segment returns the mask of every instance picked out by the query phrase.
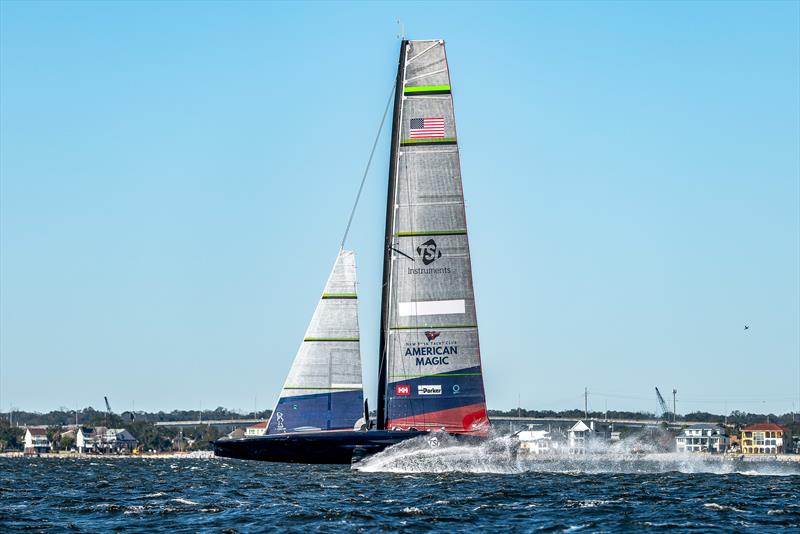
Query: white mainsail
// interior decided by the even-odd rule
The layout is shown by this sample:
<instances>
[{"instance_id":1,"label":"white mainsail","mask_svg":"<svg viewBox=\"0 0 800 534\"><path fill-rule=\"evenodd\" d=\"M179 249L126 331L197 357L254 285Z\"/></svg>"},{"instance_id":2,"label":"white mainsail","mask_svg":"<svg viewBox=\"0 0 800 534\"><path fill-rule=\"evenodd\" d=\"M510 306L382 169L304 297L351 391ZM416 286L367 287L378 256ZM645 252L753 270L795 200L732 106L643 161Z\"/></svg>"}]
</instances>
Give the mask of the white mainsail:
<instances>
[{"instance_id":1,"label":"white mainsail","mask_svg":"<svg viewBox=\"0 0 800 534\"><path fill-rule=\"evenodd\" d=\"M380 367L379 426L389 429L442 429L449 432L485 434L488 429L470 256L455 120L448 65L443 40L403 41L397 82L388 201Z\"/></svg>"}]
</instances>

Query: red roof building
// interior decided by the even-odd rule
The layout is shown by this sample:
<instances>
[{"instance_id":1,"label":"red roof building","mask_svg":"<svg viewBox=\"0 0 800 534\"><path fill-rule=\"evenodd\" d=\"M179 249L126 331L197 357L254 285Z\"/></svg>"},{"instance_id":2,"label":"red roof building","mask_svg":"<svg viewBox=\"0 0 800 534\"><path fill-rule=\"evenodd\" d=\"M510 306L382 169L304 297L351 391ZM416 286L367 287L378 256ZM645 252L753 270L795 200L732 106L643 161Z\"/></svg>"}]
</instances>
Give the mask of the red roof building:
<instances>
[{"instance_id":1,"label":"red roof building","mask_svg":"<svg viewBox=\"0 0 800 534\"><path fill-rule=\"evenodd\" d=\"M266 434L267 427L268 425L268 421L262 421L246 428L245 436L262 436Z\"/></svg>"}]
</instances>

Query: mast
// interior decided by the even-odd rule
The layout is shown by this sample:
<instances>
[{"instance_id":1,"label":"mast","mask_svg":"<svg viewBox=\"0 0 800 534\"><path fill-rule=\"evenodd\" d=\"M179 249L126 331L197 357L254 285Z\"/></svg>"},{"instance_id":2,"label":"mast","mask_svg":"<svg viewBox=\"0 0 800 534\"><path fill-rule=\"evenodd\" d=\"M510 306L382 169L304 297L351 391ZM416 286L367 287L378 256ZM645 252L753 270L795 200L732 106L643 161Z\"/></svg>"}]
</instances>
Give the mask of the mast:
<instances>
[{"instance_id":1,"label":"mast","mask_svg":"<svg viewBox=\"0 0 800 534\"><path fill-rule=\"evenodd\" d=\"M450 77L443 40L408 41L402 40L396 87L388 190L382 301L378 420L379 428L390 430L424 430L483 435L488 434L489 422L486 410L472 272Z\"/></svg>"},{"instance_id":2,"label":"mast","mask_svg":"<svg viewBox=\"0 0 800 534\"><path fill-rule=\"evenodd\" d=\"M393 239L392 230L394 214L398 151L401 126L400 117L401 106L403 97L403 87L406 52L408 41L402 40L401 45L396 82L390 157L385 234L382 292L378 377L377 426L379 430L386 430L386 391L388 370L387 365L387 340L389 324L389 282L391 274L392 249Z\"/></svg>"}]
</instances>

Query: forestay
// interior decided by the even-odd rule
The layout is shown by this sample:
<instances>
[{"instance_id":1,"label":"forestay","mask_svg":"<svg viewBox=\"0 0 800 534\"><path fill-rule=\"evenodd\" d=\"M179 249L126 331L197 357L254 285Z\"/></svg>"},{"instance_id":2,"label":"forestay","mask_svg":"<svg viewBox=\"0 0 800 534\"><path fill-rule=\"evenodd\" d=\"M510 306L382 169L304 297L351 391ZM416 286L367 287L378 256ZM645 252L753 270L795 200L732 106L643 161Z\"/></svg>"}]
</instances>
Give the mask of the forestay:
<instances>
[{"instance_id":1,"label":"forestay","mask_svg":"<svg viewBox=\"0 0 800 534\"><path fill-rule=\"evenodd\" d=\"M401 53L395 110L388 204L380 367L383 403L379 408L379 424L388 429L443 430L454 433L486 434L488 428L467 229L453 104L444 41L404 41Z\"/></svg>"},{"instance_id":2,"label":"forestay","mask_svg":"<svg viewBox=\"0 0 800 534\"><path fill-rule=\"evenodd\" d=\"M268 425L267 434L319 430L352 429L363 415L363 397L357 305L355 256L353 252L341 250L339 254L282 390L277 404Z\"/></svg>"}]
</instances>

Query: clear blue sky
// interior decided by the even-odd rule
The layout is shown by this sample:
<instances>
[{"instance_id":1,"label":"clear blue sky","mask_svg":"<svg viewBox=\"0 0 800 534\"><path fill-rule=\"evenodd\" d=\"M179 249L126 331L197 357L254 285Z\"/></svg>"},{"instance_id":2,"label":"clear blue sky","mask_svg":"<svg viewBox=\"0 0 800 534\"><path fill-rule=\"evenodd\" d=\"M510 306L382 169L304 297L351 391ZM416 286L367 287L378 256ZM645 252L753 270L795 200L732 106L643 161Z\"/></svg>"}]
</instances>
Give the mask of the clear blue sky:
<instances>
[{"instance_id":1,"label":"clear blue sky","mask_svg":"<svg viewBox=\"0 0 800 534\"><path fill-rule=\"evenodd\" d=\"M678 410L789 412L800 407L800 13L799 2L438 4L18 2L0 2L0 406L44 411L62 406L99 406L107 394L114 409L233 408L272 407L331 267L396 68L398 16L412 38L445 38L452 74L489 407L557 409L581 406L588 386L591 408L656 410L653 386L678 390ZM357 251L366 395L375 400L382 244L389 142L383 137L347 244Z\"/></svg>"}]
</instances>

